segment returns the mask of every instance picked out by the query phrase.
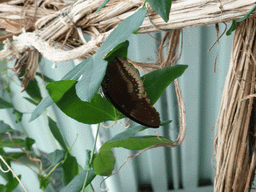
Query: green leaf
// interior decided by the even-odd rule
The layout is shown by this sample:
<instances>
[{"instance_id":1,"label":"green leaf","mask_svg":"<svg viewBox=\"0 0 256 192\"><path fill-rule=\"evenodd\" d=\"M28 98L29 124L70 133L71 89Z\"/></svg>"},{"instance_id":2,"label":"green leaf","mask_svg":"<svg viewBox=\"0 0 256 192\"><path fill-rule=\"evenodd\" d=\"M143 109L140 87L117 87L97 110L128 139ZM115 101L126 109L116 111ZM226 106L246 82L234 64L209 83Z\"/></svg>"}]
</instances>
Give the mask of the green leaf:
<instances>
[{"instance_id":1,"label":"green leaf","mask_svg":"<svg viewBox=\"0 0 256 192\"><path fill-rule=\"evenodd\" d=\"M14 189L19 185L19 181L15 178L13 180L9 182L5 185L6 189L6 192L13 192ZM18 178L21 179L21 175L18 175Z\"/></svg>"},{"instance_id":2,"label":"green leaf","mask_svg":"<svg viewBox=\"0 0 256 192\"><path fill-rule=\"evenodd\" d=\"M44 110L53 104L54 102L50 96L48 95L49 96L45 97L33 111L29 120L29 122L31 122L37 118L42 114ZM87 59L76 66L65 75L62 79L63 80L78 80L82 73L82 68L85 66Z\"/></svg>"},{"instance_id":3,"label":"green leaf","mask_svg":"<svg viewBox=\"0 0 256 192\"><path fill-rule=\"evenodd\" d=\"M22 121L22 119L23 113L19 112L19 111L14 109L13 112L13 113L16 117L16 118L15 122L18 123Z\"/></svg>"},{"instance_id":4,"label":"green leaf","mask_svg":"<svg viewBox=\"0 0 256 192\"><path fill-rule=\"evenodd\" d=\"M106 61L103 60L103 55L107 53L119 44L127 39L133 31L135 31L140 26L144 19L147 9L141 8L134 14L126 19L121 23L118 26L108 37L99 50L97 51L98 55L96 59L92 61L92 56L86 60L82 62L73 69L66 74L61 80L77 80L84 73L83 77L85 82L82 82L78 87L78 94L83 100L83 94L85 93L87 94L84 100L88 101L92 99L95 94L98 90L101 82L105 74L106 66L107 66ZM34 110L29 120L31 122L41 115L46 108L53 104L53 100L48 96L44 98ZM88 89L84 90L83 86L87 86L89 85ZM89 82L94 81L93 85L88 84L87 82L91 83ZM99 79L95 81L95 77L97 77L97 75ZM88 72L89 76L86 76L86 72ZM92 72L96 73L98 74L92 74Z\"/></svg>"},{"instance_id":5,"label":"green leaf","mask_svg":"<svg viewBox=\"0 0 256 192\"><path fill-rule=\"evenodd\" d=\"M9 155L11 158L16 160L22 157L28 155L26 153L22 152L16 152L18 153L13 153Z\"/></svg>"},{"instance_id":6,"label":"green leaf","mask_svg":"<svg viewBox=\"0 0 256 192\"><path fill-rule=\"evenodd\" d=\"M169 18L170 11L172 2L172 0L147 0L147 1L154 10L162 17L165 22L168 22Z\"/></svg>"},{"instance_id":7,"label":"green leaf","mask_svg":"<svg viewBox=\"0 0 256 192\"><path fill-rule=\"evenodd\" d=\"M245 16L241 18L236 20L238 22L240 22L246 19L254 12L256 8L256 3L246 14Z\"/></svg>"},{"instance_id":8,"label":"green leaf","mask_svg":"<svg viewBox=\"0 0 256 192\"><path fill-rule=\"evenodd\" d=\"M25 149L29 151L32 151L32 146L35 142L35 140L31 138L27 137L26 136L25 143Z\"/></svg>"},{"instance_id":9,"label":"green leaf","mask_svg":"<svg viewBox=\"0 0 256 192\"><path fill-rule=\"evenodd\" d=\"M92 184L90 184L86 187L84 192L95 192L94 188L93 188Z\"/></svg>"},{"instance_id":10,"label":"green leaf","mask_svg":"<svg viewBox=\"0 0 256 192\"><path fill-rule=\"evenodd\" d=\"M97 14L104 6L105 8L105 6L109 1L110 0L105 0L96 11L95 13Z\"/></svg>"},{"instance_id":11,"label":"green leaf","mask_svg":"<svg viewBox=\"0 0 256 192\"><path fill-rule=\"evenodd\" d=\"M27 97L22 97L25 99L29 102L37 106L37 105L40 103L32 99Z\"/></svg>"},{"instance_id":12,"label":"green leaf","mask_svg":"<svg viewBox=\"0 0 256 192\"><path fill-rule=\"evenodd\" d=\"M255 4L246 14L245 16L239 19L235 20L232 21L232 24L228 31L226 33L227 36L231 35L232 32L235 31L237 23L243 21L249 17L253 12L254 10L255 12L256 6Z\"/></svg>"},{"instance_id":13,"label":"green leaf","mask_svg":"<svg viewBox=\"0 0 256 192\"><path fill-rule=\"evenodd\" d=\"M48 96L42 100L33 111L29 120L29 122L31 122L37 118L42 114L44 110L53 104L54 102L50 96Z\"/></svg>"},{"instance_id":14,"label":"green leaf","mask_svg":"<svg viewBox=\"0 0 256 192\"><path fill-rule=\"evenodd\" d=\"M74 119L80 122L88 124L94 124L110 120L115 121L126 116L117 112L117 111L113 106L106 98L102 98L99 94L95 95L91 102L85 102L80 100L77 95L74 86L76 81L60 81L51 83L47 87L49 93L53 98L57 105L65 114ZM154 104L159 98L164 90L173 80L182 75L185 70L188 66L186 65L178 65L171 67L166 67L160 70L157 70L147 74L142 77L146 93L152 104Z\"/></svg>"},{"instance_id":15,"label":"green leaf","mask_svg":"<svg viewBox=\"0 0 256 192\"><path fill-rule=\"evenodd\" d=\"M45 177L45 176L38 174L38 176L40 183L40 189L41 189L45 190L48 185L51 181L51 180L50 176Z\"/></svg>"},{"instance_id":16,"label":"green leaf","mask_svg":"<svg viewBox=\"0 0 256 192\"><path fill-rule=\"evenodd\" d=\"M77 192L81 190L87 174L87 171L86 170L82 172L74 177L74 178L68 185L63 188L62 188L60 192ZM89 174L87 179L87 183L84 185L86 186L91 183L94 178L95 178L96 174L91 170L90 169Z\"/></svg>"},{"instance_id":17,"label":"green leaf","mask_svg":"<svg viewBox=\"0 0 256 192\"><path fill-rule=\"evenodd\" d=\"M56 122L54 121L49 117L48 118L48 124L51 131L56 140L57 140L63 149L67 152L68 150L68 148L64 138Z\"/></svg>"},{"instance_id":18,"label":"green leaf","mask_svg":"<svg viewBox=\"0 0 256 192\"><path fill-rule=\"evenodd\" d=\"M76 158L72 156L68 153L66 158L63 164L62 163L63 171L63 181L64 185L67 185L78 173L78 166Z\"/></svg>"},{"instance_id":19,"label":"green leaf","mask_svg":"<svg viewBox=\"0 0 256 192\"><path fill-rule=\"evenodd\" d=\"M118 45L112 50L108 53L104 59L108 61L109 62L113 61L115 58L116 57L120 57L127 58L127 52L129 44L129 41L125 40L127 41L121 43Z\"/></svg>"},{"instance_id":20,"label":"green leaf","mask_svg":"<svg viewBox=\"0 0 256 192\"><path fill-rule=\"evenodd\" d=\"M0 121L0 134L2 134L8 132L14 132L15 130L11 128L8 124L6 124L2 121Z\"/></svg>"},{"instance_id":21,"label":"green leaf","mask_svg":"<svg viewBox=\"0 0 256 192\"><path fill-rule=\"evenodd\" d=\"M4 100L1 98L0 99L0 109L11 108L13 108L14 107L12 103L9 102Z\"/></svg>"},{"instance_id":22,"label":"green leaf","mask_svg":"<svg viewBox=\"0 0 256 192\"><path fill-rule=\"evenodd\" d=\"M116 135L109 140L107 141L110 142L115 142L123 140L133 136L137 133L146 129L148 129L148 127L142 126L137 126L135 127L126 129L126 130ZM164 126L170 123L171 123L170 119L169 121L162 122L161 125L162 126Z\"/></svg>"},{"instance_id":23,"label":"green leaf","mask_svg":"<svg viewBox=\"0 0 256 192\"><path fill-rule=\"evenodd\" d=\"M28 85L25 91L29 94L28 95L39 103L42 99L42 98L39 86L38 87L38 83L36 79L32 80L31 80Z\"/></svg>"},{"instance_id":24,"label":"green leaf","mask_svg":"<svg viewBox=\"0 0 256 192\"><path fill-rule=\"evenodd\" d=\"M93 63L90 67L89 71L84 69L83 70L84 73L82 77L76 85L76 89L78 97L83 101L88 101L92 100L94 96L98 91L105 74L107 63L102 57L122 42L128 39L131 34L141 25L147 12L147 8L141 8L136 12L127 18L118 25L110 34L99 49L97 51L95 55L91 57Z\"/></svg>"},{"instance_id":25,"label":"green leaf","mask_svg":"<svg viewBox=\"0 0 256 192\"><path fill-rule=\"evenodd\" d=\"M75 88L75 84L67 91L66 89L73 81L64 80L66 81L59 81L51 83L46 87L50 94L53 98L57 105L65 114L74 119L81 122L88 124L94 124L109 120L118 120L118 117L116 109L113 106L106 98L102 98L98 93L91 101L92 102L81 101L76 94ZM59 90L61 86L64 90Z\"/></svg>"},{"instance_id":26,"label":"green leaf","mask_svg":"<svg viewBox=\"0 0 256 192\"><path fill-rule=\"evenodd\" d=\"M118 141L109 142L109 141L104 144L100 149L93 162L93 168L94 172L98 175L107 176L111 174L114 168L115 160L115 158L111 150L112 148L117 147L122 147L126 149L135 150L141 150L153 145L160 144L169 143L173 143L172 141L162 137L150 136L142 136L140 137L130 137L126 139ZM160 138L161 140L158 139Z\"/></svg>"},{"instance_id":27,"label":"green leaf","mask_svg":"<svg viewBox=\"0 0 256 192\"><path fill-rule=\"evenodd\" d=\"M90 170L91 169L90 160L91 154L91 150L86 149L86 153L85 164L85 170Z\"/></svg>"},{"instance_id":28,"label":"green leaf","mask_svg":"<svg viewBox=\"0 0 256 192\"><path fill-rule=\"evenodd\" d=\"M65 151L57 149L57 150L54 151L54 152L47 154L47 156L51 162L52 165L55 165L64 159L65 155Z\"/></svg>"},{"instance_id":29,"label":"green leaf","mask_svg":"<svg viewBox=\"0 0 256 192\"><path fill-rule=\"evenodd\" d=\"M115 159L111 150L114 147L123 147L125 148L135 150L135 149L128 146L128 148L126 144L125 143L134 141L134 139L129 139L132 138L136 138L132 136L136 135L135 134L148 128L144 126L137 126L135 127L126 129L126 130L116 135L105 143L100 149L93 161L93 168L96 174L99 175L108 175L112 173L114 167L115 161ZM162 127L170 123L172 121L166 121L161 123ZM140 146L140 142L136 145ZM132 147L136 147L135 145Z\"/></svg>"},{"instance_id":30,"label":"green leaf","mask_svg":"<svg viewBox=\"0 0 256 192\"><path fill-rule=\"evenodd\" d=\"M177 65L170 67L166 67L162 69L153 71L143 76L142 79L144 83L144 87L148 97L152 104L156 104L155 103L160 97L163 92L168 85L178 77L182 75L187 67L189 67L186 65Z\"/></svg>"},{"instance_id":31,"label":"green leaf","mask_svg":"<svg viewBox=\"0 0 256 192\"><path fill-rule=\"evenodd\" d=\"M59 81L53 82L47 85L47 87L46 87L49 93L49 94L54 101L54 102L58 101L64 96L66 92L70 90L77 82L78 81L72 80L61 80L63 81Z\"/></svg>"},{"instance_id":32,"label":"green leaf","mask_svg":"<svg viewBox=\"0 0 256 192\"><path fill-rule=\"evenodd\" d=\"M39 103L42 99L42 98L39 86L38 87L38 83L36 79L32 80L30 80L27 86L25 91L29 94L28 95ZM20 77L19 79L21 82L22 80L21 76L22 77L23 77L25 73L25 68L23 68L19 76Z\"/></svg>"},{"instance_id":33,"label":"green leaf","mask_svg":"<svg viewBox=\"0 0 256 192\"><path fill-rule=\"evenodd\" d=\"M7 188L2 184L0 184L0 192L6 192Z\"/></svg>"},{"instance_id":34,"label":"green leaf","mask_svg":"<svg viewBox=\"0 0 256 192\"><path fill-rule=\"evenodd\" d=\"M5 141L1 140L0 141L0 148L7 147L14 148L18 148L18 146L22 147L26 147L26 145L25 140L22 139L12 138L12 141L8 140L10 139L3 140Z\"/></svg>"},{"instance_id":35,"label":"green leaf","mask_svg":"<svg viewBox=\"0 0 256 192\"><path fill-rule=\"evenodd\" d=\"M10 171L6 173L3 173L5 172L0 171L0 175L8 182L12 182L13 178L14 180L12 172ZM11 167L11 160L7 158L4 158L10 156L3 150L4 149L0 147L0 155L2 155L3 156L6 163ZM2 160L0 158L0 165L3 170L7 171L8 169L8 168Z\"/></svg>"}]
</instances>

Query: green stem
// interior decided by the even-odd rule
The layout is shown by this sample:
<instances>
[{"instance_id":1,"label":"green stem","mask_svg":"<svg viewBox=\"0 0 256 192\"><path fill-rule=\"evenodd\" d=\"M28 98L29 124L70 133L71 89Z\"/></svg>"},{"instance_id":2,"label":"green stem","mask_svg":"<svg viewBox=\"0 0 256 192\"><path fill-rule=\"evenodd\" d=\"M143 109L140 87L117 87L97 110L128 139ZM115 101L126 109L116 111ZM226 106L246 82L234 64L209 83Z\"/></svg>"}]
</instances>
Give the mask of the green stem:
<instances>
[{"instance_id":1,"label":"green stem","mask_svg":"<svg viewBox=\"0 0 256 192\"><path fill-rule=\"evenodd\" d=\"M143 9L145 6L145 2L146 4L147 0L144 0L143 7L142 5Z\"/></svg>"},{"instance_id":2,"label":"green stem","mask_svg":"<svg viewBox=\"0 0 256 192\"><path fill-rule=\"evenodd\" d=\"M97 140L100 126L100 124L99 122L97 129L96 136L95 137L93 149L90 155L90 160L89 165L91 166L92 165L93 157L96 147ZM83 186L82 191L83 192L85 189L89 174L90 170L88 170L86 176Z\"/></svg>"},{"instance_id":3,"label":"green stem","mask_svg":"<svg viewBox=\"0 0 256 192\"><path fill-rule=\"evenodd\" d=\"M47 175L46 177L49 177L54 170L58 167L58 165L62 163L63 162L58 162L50 171Z\"/></svg>"}]
</instances>

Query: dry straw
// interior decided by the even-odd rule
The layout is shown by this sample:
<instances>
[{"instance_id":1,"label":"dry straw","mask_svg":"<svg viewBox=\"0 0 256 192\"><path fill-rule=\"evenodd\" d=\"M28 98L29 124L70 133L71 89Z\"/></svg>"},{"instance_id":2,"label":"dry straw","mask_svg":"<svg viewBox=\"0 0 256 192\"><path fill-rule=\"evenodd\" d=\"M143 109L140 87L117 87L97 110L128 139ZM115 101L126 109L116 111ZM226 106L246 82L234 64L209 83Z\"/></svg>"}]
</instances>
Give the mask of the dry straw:
<instances>
[{"instance_id":1,"label":"dry straw","mask_svg":"<svg viewBox=\"0 0 256 192\"><path fill-rule=\"evenodd\" d=\"M256 30L255 26L256 22L255 18L249 18L238 25L235 32L232 49L229 70L227 75L223 92L222 101L219 117L218 130L215 139L215 151L217 167L216 166L215 189L216 192L222 191L229 192L233 191L236 192L248 191L251 179L254 174L256 159L255 155L256 151L255 132L256 123L255 118L256 113L255 108L255 71L256 62L255 58L256 54L256 41L255 37Z\"/></svg>"},{"instance_id":2,"label":"dry straw","mask_svg":"<svg viewBox=\"0 0 256 192\"><path fill-rule=\"evenodd\" d=\"M0 60L11 55L16 56L21 53L29 47L37 49L44 57L50 60L58 62L72 60L77 58L84 59L94 54L110 33L120 22L135 12L143 4L143 0L111 0L99 13L95 13L98 7L102 4L103 0L83 0L71 1L67 3L61 0L7 0L0 4L0 24L2 31L7 32L0 39L2 41L15 35L15 41L11 43L11 46L7 46L5 50L0 52ZM252 7L256 2L256 0L200 0L178 0L173 2L169 22L165 23L162 18L151 9L148 10L148 15L139 29L138 33L146 33L158 31L152 24L156 25L158 29L166 30L205 25L233 20L244 16ZM82 32L92 35L93 39L87 43L82 36ZM19 35L25 31L26 33Z\"/></svg>"},{"instance_id":3,"label":"dry straw","mask_svg":"<svg viewBox=\"0 0 256 192\"><path fill-rule=\"evenodd\" d=\"M29 65L23 84L25 88L29 80L34 78L35 70L37 69L39 53L45 58L57 62L79 59L83 60L94 54L114 28L126 18L138 10L143 5L144 0L112 0L98 13L94 13L104 0L79 0L66 2L62 0L5 0L0 2L0 41L5 43L4 50L0 51L0 60L10 56L17 59L14 69L18 75L21 66ZM229 72L226 79L218 123L218 129L215 140L216 169L215 192L244 191L248 190L251 177L255 167L255 144L254 139L255 131L255 122L254 117L256 113L254 106L255 88L255 32L254 19L252 18L238 25L234 39ZM157 62L153 63L140 63L131 61L135 67L147 71L164 67L174 65L179 58L178 51L181 28L213 24L230 21L243 17L255 4L256 0L173 0L169 23L165 23L160 16L151 9L148 10L147 16L137 32L142 33L148 33L158 31L175 29L171 32L167 32L162 41L159 48ZM175 89L179 104L180 118L180 133L173 147L179 146L184 139L186 130L186 123L184 103L177 80L175 80ZM92 35L92 40L87 43L83 36L83 32ZM163 59L163 48L167 42L168 52L167 58ZM13 39L12 43L9 39Z\"/></svg>"}]
</instances>

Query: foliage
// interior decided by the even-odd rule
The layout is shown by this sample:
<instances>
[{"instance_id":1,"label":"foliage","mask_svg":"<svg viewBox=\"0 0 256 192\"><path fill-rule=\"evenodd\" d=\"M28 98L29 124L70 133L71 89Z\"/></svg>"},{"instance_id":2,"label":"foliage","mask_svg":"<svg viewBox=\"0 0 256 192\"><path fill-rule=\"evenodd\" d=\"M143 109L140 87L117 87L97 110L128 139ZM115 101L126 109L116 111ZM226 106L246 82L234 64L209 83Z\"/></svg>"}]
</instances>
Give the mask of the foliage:
<instances>
[{"instance_id":1,"label":"foliage","mask_svg":"<svg viewBox=\"0 0 256 192\"><path fill-rule=\"evenodd\" d=\"M228 31L226 33L227 36L231 35L232 32L235 31L238 21L239 22L243 21L249 17L253 12L254 10L255 12L256 6L256 5L254 5L251 10L247 12L247 14L243 17L239 19L235 20L232 21L232 24Z\"/></svg>"},{"instance_id":2,"label":"foliage","mask_svg":"<svg viewBox=\"0 0 256 192\"><path fill-rule=\"evenodd\" d=\"M94 124L106 121L116 121L125 117L125 116L117 111L107 99L100 96L97 92L103 79L108 62L112 61L116 56L127 57L127 51L129 44L127 38L139 28L143 21L148 9L143 7L126 19L116 27L99 49L96 54L79 64L63 77L61 81L54 82L49 78L45 76L42 78L48 83L47 88L49 96L42 98L39 86L37 80L31 81L26 90L29 96L24 98L31 103L36 106L29 121L32 121L41 115L46 108L54 103L68 116L80 122L87 124ZM52 182L53 178L53 174L57 167L62 168L63 178L63 187L60 192L93 191L91 183L94 178L98 175L111 175L115 164L115 158L111 150L112 148L119 147L132 150L142 150L157 144L172 143L169 139L150 135L139 137L136 134L149 128L140 126L127 129L112 138L103 145L97 153L95 151L95 145L92 151L86 149L86 166L81 168L76 159L70 152L71 146L68 146L56 122L50 117L48 117L48 125L54 138L55 138L62 148L46 155L51 162L49 166L41 170L38 163L38 178L40 182L40 189L45 190ZM37 156L32 146L36 141L26 135L20 131L0 120L0 135L5 139L1 139L0 148L0 154L11 167L11 161L16 161L22 157L40 160L41 156ZM152 104L158 100L165 89L173 80L182 75L187 67L187 65L178 65L154 71L145 75L142 77L146 93ZM153 9L167 22L168 21L171 4L171 0L162 0L160 1L148 0ZM11 191L17 187L18 183L12 172L4 173L0 171L1 176L8 182L4 185L0 185L1 191ZM11 96L8 101L6 98L0 98L0 109L11 109L16 117L16 123L21 124L23 113L17 110L11 101ZM23 150L21 152L10 154L5 151L5 146ZM12 136L8 137L3 136L10 133L17 133L24 136L16 138ZM6 170L6 165L1 161L1 167ZM166 121L161 124L162 126L170 123L172 121ZM105 6L108 0L106 0L99 9ZM10 88L5 88L6 93L10 91ZM36 74L41 78L41 73Z\"/></svg>"}]
</instances>

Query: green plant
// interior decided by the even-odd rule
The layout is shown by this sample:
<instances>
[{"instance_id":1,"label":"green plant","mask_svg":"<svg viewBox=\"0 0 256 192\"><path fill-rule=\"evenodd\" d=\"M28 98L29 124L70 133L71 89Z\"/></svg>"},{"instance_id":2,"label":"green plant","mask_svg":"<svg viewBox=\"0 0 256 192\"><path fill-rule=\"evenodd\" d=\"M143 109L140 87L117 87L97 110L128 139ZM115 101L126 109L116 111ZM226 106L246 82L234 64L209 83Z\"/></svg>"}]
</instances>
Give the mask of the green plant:
<instances>
[{"instance_id":1,"label":"green plant","mask_svg":"<svg viewBox=\"0 0 256 192\"><path fill-rule=\"evenodd\" d=\"M97 132L99 133L100 123L106 121L116 121L125 117L125 116L118 112L107 99L100 96L97 92L103 79L108 62L119 56L127 58L127 50L129 43L126 39L137 30L143 21L147 11L147 8L142 7L135 13L123 21L108 37L97 53L81 63L73 69L59 81L53 82L50 78L44 77L49 83L46 87L50 95L43 99L40 94L39 88L36 80L30 82L26 90L30 97L25 99L35 105L36 107L31 116L30 121L34 120L41 115L44 110L49 106L54 103L68 116L80 122L87 124L98 124ZM27 136L24 130L24 137L20 139L16 139L11 136L1 141L0 154L5 161L0 162L3 168L5 162L11 167L11 161L17 160L22 156L30 155L34 159L38 159L37 164L39 170L38 175L40 182L40 188L45 190L48 185L51 181L52 174L59 165L63 170L63 187L60 192L69 191L92 191L91 181L98 175L102 175L107 176L111 175L114 168L115 160L111 149L115 147L120 147L132 150L144 150L156 145L161 146L167 146L173 142L163 137L155 136L136 136L134 135L149 128L140 126L130 128L113 137L103 145L97 153L95 151L95 144L92 150L86 150L86 166L82 169L77 162L75 157L70 153L71 146L67 145L57 124L48 116L48 125L53 135L63 149L46 155L52 163L46 170L41 170L40 157L36 156L32 146L35 141ZM164 90L173 80L182 75L188 65L177 65L173 67L168 67L148 73L142 77L146 93L152 105L158 100ZM151 6L162 16L165 21L168 21L171 3L169 0L161 1L148 0ZM10 191L18 185L15 177L9 171L7 174L0 172L8 182L5 186L6 191ZM16 110L12 103L0 98L0 104L1 108L12 108L17 116L17 123L19 123L22 117L22 113ZM22 149L23 153L18 153L13 156L5 152L3 147L10 146ZM15 131L11 127L3 122L0 122L1 134L4 134ZM165 121L160 125L166 125L172 121ZM10 91L7 85L6 92ZM8 187L12 184L12 188ZM108 2L107 0L102 5ZM82 75L81 79L78 78ZM95 141L97 140L97 134Z\"/></svg>"}]
</instances>

